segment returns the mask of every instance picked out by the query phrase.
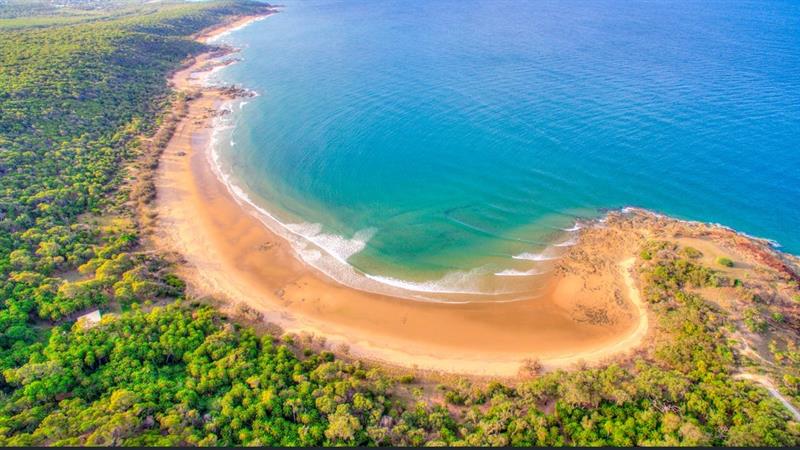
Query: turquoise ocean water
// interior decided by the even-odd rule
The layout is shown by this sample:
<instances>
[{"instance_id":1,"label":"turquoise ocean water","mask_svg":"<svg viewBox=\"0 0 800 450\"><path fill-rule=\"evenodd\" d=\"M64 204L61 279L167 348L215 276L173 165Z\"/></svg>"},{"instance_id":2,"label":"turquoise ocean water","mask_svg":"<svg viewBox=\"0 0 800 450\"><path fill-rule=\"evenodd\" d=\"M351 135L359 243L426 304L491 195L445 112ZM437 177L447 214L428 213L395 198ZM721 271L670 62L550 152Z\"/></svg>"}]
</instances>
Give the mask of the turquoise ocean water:
<instances>
[{"instance_id":1,"label":"turquoise ocean water","mask_svg":"<svg viewBox=\"0 0 800 450\"><path fill-rule=\"evenodd\" d=\"M242 61L215 74L215 79L253 89L260 95L233 106L227 128L219 132L215 149L221 169L255 203L284 225L268 221L292 239L302 257L336 278L371 289L392 286L414 292L515 292L525 289L575 237L575 218L599 217L607 207L640 206L685 219L715 222L779 242L787 252L800 252L800 2L520 1L385 1L287 0L282 12L220 39L240 48Z\"/></svg>"}]
</instances>

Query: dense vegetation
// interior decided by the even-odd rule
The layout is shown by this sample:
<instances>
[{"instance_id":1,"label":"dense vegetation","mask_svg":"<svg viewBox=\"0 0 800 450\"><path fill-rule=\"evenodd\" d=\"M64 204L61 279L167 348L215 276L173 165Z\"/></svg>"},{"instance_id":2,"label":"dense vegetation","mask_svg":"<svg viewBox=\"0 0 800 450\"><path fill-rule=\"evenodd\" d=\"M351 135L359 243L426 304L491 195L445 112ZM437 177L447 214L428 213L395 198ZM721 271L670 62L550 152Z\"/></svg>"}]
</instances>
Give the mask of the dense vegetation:
<instances>
[{"instance_id":1,"label":"dense vegetation","mask_svg":"<svg viewBox=\"0 0 800 450\"><path fill-rule=\"evenodd\" d=\"M726 321L696 296L678 293L663 315L653 358L635 360L629 365L546 374L512 388L496 383L474 387L466 380L440 387L448 405L426 399L422 389L399 383L377 370L335 359L331 353L309 351L297 353L304 343L279 343L269 336L259 338L249 329L230 324L207 307L171 306L146 312L135 309L89 330L65 325L54 329L47 344L37 349L26 364L4 373L12 389L3 406L0 429L7 437L0 444L123 444L127 445L222 444L302 445L335 443L417 445L440 443L465 443L477 445L612 445L661 444L796 445L800 431L787 413L766 391L730 377L734 354L722 335Z\"/></svg>"},{"instance_id":2,"label":"dense vegetation","mask_svg":"<svg viewBox=\"0 0 800 450\"><path fill-rule=\"evenodd\" d=\"M130 212L125 209L126 191L118 189L126 179L122 165L141 153L143 144L138 137L155 129L169 93L165 76L189 56L202 50L188 35L257 5L224 3L214 5L165 7L156 13L74 25L0 32L0 370L23 363L47 329L44 322L59 321L92 306L103 306L114 300L127 302L177 294L175 280L166 273L156 257L135 252L138 230ZM6 385L0 376L0 388Z\"/></svg>"},{"instance_id":3,"label":"dense vegetation","mask_svg":"<svg viewBox=\"0 0 800 450\"><path fill-rule=\"evenodd\" d=\"M0 30L4 30L70 24L99 20L108 20L109 18L156 13L167 0L162 1L157 5L148 0L0 0ZM170 0L176 2L180 0Z\"/></svg>"},{"instance_id":4,"label":"dense vegetation","mask_svg":"<svg viewBox=\"0 0 800 450\"><path fill-rule=\"evenodd\" d=\"M456 380L434 387L408 376L395 377L361 363L344 361L298 337L257 336L252 329L231 322L209 307L182 300L183 285L159 256L140 249L141 228L131 200L138 195L136 185L153 165L147 143L165 117L160 114L171 100L164 77L183 60L204 49L188 36L229 16L258 8L249 2L165 6L154 12L73 24L3 32L0 36L0 445L251 445L374 444L416 445L453 444L494 445L635 445L654 444L799 445L800 429L784 408L763 389L733 376L742 359L729 336L737 320L703 299L696 289L737 284L697 261L698 251L662 242L649 243L642 251L640 269L647 299L657 319L655 341L650 351L608 367L536 374L513 386ZM800 395L799 354L791 342L774 345L787 393ZM74 323L75 315L96 307L117 312L90 329ZM763 328L774 322L756 308L750 319ZM156 300L169 306L149 307Z\"/></svg>"}]
</instances>

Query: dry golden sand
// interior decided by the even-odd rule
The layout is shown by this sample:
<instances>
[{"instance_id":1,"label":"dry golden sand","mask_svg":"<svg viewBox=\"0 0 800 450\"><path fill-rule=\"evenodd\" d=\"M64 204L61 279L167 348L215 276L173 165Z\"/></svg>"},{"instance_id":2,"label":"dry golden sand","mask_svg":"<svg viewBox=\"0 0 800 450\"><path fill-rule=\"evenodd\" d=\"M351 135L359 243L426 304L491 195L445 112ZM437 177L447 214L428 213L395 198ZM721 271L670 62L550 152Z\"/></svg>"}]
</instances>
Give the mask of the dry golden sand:
<instances>
[{"instance_id":1,"label":"dry golden sand","mask_svg":"<svg viewBox=\"0 0 800 450\"><path fill-rule=\"evenodd\" d=\"M233 305L241 302L264 314L265 319L290 332L306 332L325 337L333 349L345 342L351 355L393 365L441 372L493 376L516 376L524 359L537 359L546 367L567 367L581 361L600 361L638 347L647 333L647 316L630 271L634 260L622 253L594 246L603 262L602 268L571 263L580 259L567 257L546 283L547 295L511 303L444 304L417 302L360 291L341 285L300 262L287 242L260 224L249 207L238 204L213 172L207 155L214 115L227 98L223 90L204 88L192 72L208 69L208 56L199 57L192 66L176 73L171 81L178 91L203 90L203 95L189 103L187 116L182 120L163 155L157 176L159 225L154 240L159 247L180 253L186 262L180 269L195 296L211 295ZM254 19L245 18L213 31L220 33ZM581 242L571 254L588 251ZM206 33L201 37L208 40L214 33Z\"/></svg>"}]
</instances>

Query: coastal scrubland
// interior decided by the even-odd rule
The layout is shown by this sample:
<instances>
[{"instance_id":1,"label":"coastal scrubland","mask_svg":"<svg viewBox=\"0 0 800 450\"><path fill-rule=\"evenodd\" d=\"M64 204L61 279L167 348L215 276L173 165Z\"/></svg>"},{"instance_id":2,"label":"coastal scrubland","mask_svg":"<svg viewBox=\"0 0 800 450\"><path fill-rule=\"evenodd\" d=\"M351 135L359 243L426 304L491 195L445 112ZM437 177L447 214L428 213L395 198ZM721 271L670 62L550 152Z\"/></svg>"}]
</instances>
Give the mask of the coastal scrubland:
<instances>
[{"instance_id":1,"label":"coastal scrubland","mask_svg":"<svg viewBox=\"0 0 800 450\"><path fill-rule=\"evenodd\" d=\"M192 297L180 275L181 258L145 244L157 225L151 205L156 195L153 179L160 155L196 94L172 92L166 78L188 60L213 49L193 39L200 31L238 18L267 13L266 6L241 1L162 6L145 14L106 17L75 24L54 24L0 30L0 445L513 445L799 445L800 418L757 380L766 381L789 406L800 403L800 353L797 348L800 296L797 258L773 250L769 244L716 226L682 222L641 211L615 212L587 227L559 266L560 275L614 270L625 260L651 322L646 341L635 350L606 361L551 370L532 357L512 380L417 373L411 369L387 368L348 356L344 349L326 347L317 336L273 332L250 325L271 320L245 307L237 314L217 311L206 299ZM568 306L575 317L600 327L623 317L609 315L588 297ZM96 326L75 318L98 307L105 316Z\"/></svg>"}]
</instances>

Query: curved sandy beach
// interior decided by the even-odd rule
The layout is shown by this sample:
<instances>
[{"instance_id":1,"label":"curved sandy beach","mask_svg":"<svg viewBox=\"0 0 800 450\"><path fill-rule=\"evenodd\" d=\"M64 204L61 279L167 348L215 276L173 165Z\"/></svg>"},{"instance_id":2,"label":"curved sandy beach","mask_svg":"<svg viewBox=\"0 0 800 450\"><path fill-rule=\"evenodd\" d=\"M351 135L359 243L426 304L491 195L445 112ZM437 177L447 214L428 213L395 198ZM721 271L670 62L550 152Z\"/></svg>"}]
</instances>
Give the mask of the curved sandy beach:
<instances>
[{"instance_id":1,"label":"curved sandy beach","mask_svg":"<svg viewBox=\"0 0 800 450\"><path fill-rule=\"evenodd\" d=\"M207 56L202 56L190 67L175 74L172 81L177 91L203 91L203 95L189 102L188 115L182 120L161 159L157 180L158 228L153 240L157 246L180 253L186 262L180 269L194 296L211 295L233 305L241 302L264 314L265 320L292 332L306 332L325 337L331 347L346 343L351 355L399 366L442 372L492 376L516 376L524 359L537 359L546 367L567 367L580 361L597 362L639 346L648 330L647 315L630 271L635 260L616 251L606 251L607 270L561 267L547 280L545 296L509 303L446 304L418 302L369 293L342 286L302 263L293 253L291 246L260 223L250 208L239 204L215 175L209 163L208 152L214 114L231 95L223 90L203 87L193 73L210 68ZM252 17L229 24L228 28L241 26ZM219 33L226 31L224 26L213 31Z\"/></svg>"}]
</instances>

